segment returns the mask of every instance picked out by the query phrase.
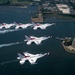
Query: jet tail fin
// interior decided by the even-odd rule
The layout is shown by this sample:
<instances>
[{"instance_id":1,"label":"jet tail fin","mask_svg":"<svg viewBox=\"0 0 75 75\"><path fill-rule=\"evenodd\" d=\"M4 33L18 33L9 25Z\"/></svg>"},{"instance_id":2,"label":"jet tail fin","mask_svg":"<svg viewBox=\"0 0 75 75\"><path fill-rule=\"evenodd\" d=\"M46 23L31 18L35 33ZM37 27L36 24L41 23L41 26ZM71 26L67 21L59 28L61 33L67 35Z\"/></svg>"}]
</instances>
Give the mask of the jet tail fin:
<instances>
[{"instance_id":1,"label":"jet tail fin","mask_svg":"<svg viewBox=\"0 0 75 75\"><path fill-rule=\"evenodd\" d=\"M14 24L17 25L18 25L18 23L14 21Z\"/></svg>"},{"instance_id":2,"label":"jet tail fin","mask_svg":"<svg viewBox=\"0 0 75 75\"><path fill-rule=\"evenodd\" d=\"M30 40L30 39L26 34L25 36L26 40Z\"/></svg>"},{"instance_id":3,"label":"jet tail fin","mask_svg":"<svg viewBox=\"0 0 75 75\"><path fill-rule=\"evenodd\" d=\"M0 25L2 25L1 22Z\"/></svg>"},{"instance_id":4,"label":"jet tail fin","mask_svg":"<svg viewBox=\"0 0 75 75\"><path fill-rule=\"evenodd\" d=\"M37 25L33 22L32 21L33 26L35 26Z\"/></svg>"},{"instance_id":5,"label":"jet tail fin","mask_svg":"<svg viewBox=\"0 0 75 75\"><path fill-rule=\"evenodd\" d=\"M18 53L19 58L18 56L17 59L21 59L25 57L20 53Z\"/></svg>"},{"instance_id":6,"label":"jet tail fin","mask_svg":"<svg viewBox=\"0 0 75 75\"><path fill-rule=\"evenodd\" d=\"M1 23L0 21L0 25L3 25L2 21Z\"/></svg>"}]
</instances>

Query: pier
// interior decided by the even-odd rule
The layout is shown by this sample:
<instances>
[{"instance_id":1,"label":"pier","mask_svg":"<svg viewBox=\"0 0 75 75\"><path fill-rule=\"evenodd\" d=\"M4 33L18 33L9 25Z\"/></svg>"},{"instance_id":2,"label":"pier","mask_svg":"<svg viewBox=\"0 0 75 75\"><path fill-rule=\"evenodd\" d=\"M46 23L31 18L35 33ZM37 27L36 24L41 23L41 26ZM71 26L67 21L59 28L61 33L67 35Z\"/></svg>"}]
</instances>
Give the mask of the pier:
<instances>
[{"instance_id":1,"label":"pier","mask_svg":"<svg viewBox=\"0 0 75 75\"><path fill-rule=\"evenodd\" d=\"M43 22L43 17L41 13L39 13L38 16L31 17L32 22Z\"/></svg>"},{"instance_id":2,"label":"pier","mask_svg":"<svg viewBox=\"0 0 75 75\"><path fill-rule=\"evenodd\" d=\"M31 18L32 22L43 22L43 16L41 10L41 6L39 4L38 9L38 15L36 17L35 15L32 17Z\"/></svg>"}]
</instances>

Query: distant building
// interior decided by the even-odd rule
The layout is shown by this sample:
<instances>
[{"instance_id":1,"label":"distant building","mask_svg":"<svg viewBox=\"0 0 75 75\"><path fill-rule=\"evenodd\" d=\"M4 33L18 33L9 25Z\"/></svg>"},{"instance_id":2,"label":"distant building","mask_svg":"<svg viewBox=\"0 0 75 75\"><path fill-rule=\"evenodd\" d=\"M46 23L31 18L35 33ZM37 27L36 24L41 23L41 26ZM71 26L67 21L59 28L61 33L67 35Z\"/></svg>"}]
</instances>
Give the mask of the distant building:
<instances>
[{"instance_id":1,"label":"distant building","mask_svg":"<svg viewBox=\"0 0 75 75\"><path fill-rule=\"evenodd\" d=\"M57 3L69 3L71 1L69 0L54 0L56 4Z\"/></svg>"},{"instance_id":2,"label":"distant building","mask_svg":"<svg viewBox=\"0 0 75 75\"><path fill-rule=\"evenodd\" d=\"M35 1L42 1L40 0L32 0Z\"/></svg>"},{"instance_id":3,"label":"distant building","mask_svg":"<svg viewBox=\"0 0 75 75\"><path fill-rule=\"evenodd\" d=\"M44 1L46 2L42 4L43 7L47 7L51 4L50 3L49 1Z\"/></svg>"},{"instance_id":4,"label":"distant building","mask_svg":"<svg viewBox=\"0 0 75 75\"><path fill-rule=\"evenodd\" d=\"M70 0L70 2L75 3L75 0Z\"/></svg>"},{"instance_id":5,"label":"distant building","mask_svg":"<svg viewBox=\"0 0 75 75\"><path fill-rule=\"evenodd\" d=\"M63 14L71 14L70 11L70 9L68 5L66 4L56 4L57 7L59 11Z\"/></svg>"}]
</instances>

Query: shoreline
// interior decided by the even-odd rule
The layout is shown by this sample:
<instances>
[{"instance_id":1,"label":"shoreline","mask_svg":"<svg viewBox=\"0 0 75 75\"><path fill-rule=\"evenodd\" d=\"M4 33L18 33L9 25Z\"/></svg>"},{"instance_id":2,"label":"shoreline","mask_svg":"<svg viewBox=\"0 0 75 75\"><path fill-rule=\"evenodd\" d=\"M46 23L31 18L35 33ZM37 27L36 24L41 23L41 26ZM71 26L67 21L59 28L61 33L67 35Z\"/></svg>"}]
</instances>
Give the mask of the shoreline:
<instances>
[{"instance_id":1,"label":"shoreline","mask_svg":"<svg viewBox=\"0 0 75 75\"><path fill-rule=\"evenodd\" d=\"M65 46L64 43L66 41L63 41L62 44L65 50L70 53L75 53L75 48L72 47L72 45L68 46Z\"/></svg>"},{"instance_id":2,"label":"shoreline","mask_svg":"<svg viewBox=\"0 0 75 75\"><path fill-rule=\"evenodd\" d=\"M29 5L33 2L29 2L23 1L21 2L9 2L2 4L0 4L0 6L20 6Z\"/></svg>"}]
</instances>

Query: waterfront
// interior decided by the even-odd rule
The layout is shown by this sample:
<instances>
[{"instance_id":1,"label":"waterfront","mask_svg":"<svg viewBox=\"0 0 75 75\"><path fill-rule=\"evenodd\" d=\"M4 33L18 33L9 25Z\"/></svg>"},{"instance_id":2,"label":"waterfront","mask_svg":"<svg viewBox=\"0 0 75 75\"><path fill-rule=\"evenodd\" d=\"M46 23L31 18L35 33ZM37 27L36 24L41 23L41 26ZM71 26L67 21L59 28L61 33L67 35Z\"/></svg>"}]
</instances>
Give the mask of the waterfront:
<instances>
[{"instance_id":1,"label":"waterfront","mask_svg":"<svg viewBox=\"0 0 75 75\"><path fill-rule=\"evenodd\" d=\"M19 52L29 51L30 52L35 54L38 53L51 52L50 56L47 56L37 60L37 64L33 65L30 65L29 61L28 63L27 61L24 65L20 65L18 61L14 62L8 64L0 65L0 74L3 75L31 75L29 74L34 75L63 75L63 74L70 75L75 74L75 70L74 72L75 66L75 55L73 54L71 54L65 51L60 41L59 41L54 38L53 39L49 39L41 43L43 44L38 46L34 44L33 44L29 46L26 45L26 43L24 43L17 45L10 46L8 47L0 48L0 62L5 62L9 61L16 60L17 54ZM25 39L24 35L28 35L41 36L48 36L50 35L54 37L67 37L65 36L69 37L72 36L70 37L75 37L75 29L74 31L75 26L75 22L73 20L69 19L70 20L65 19L61 19L56 17L49 17L51 18L46 18L44 22L44 23L47 22L53 22L57 24L51 27L49 27L45 30L40 30L40 29L35 31L31 28L26 29L19 31L6 33L4 34L0 34L0 44L11 43L18 42L16 41L20 42L24 40ZM30 17L36 13L31 12L33 11L37 11L36 7L33 7L33 6L26 8L28 9L23 8L11 7L6 7L2 6L1 8L0 6L0 21L3 22L10 23L14 21L25 23L27 23L31 22L31 18Z\"/></svg>"}]
</instances>

